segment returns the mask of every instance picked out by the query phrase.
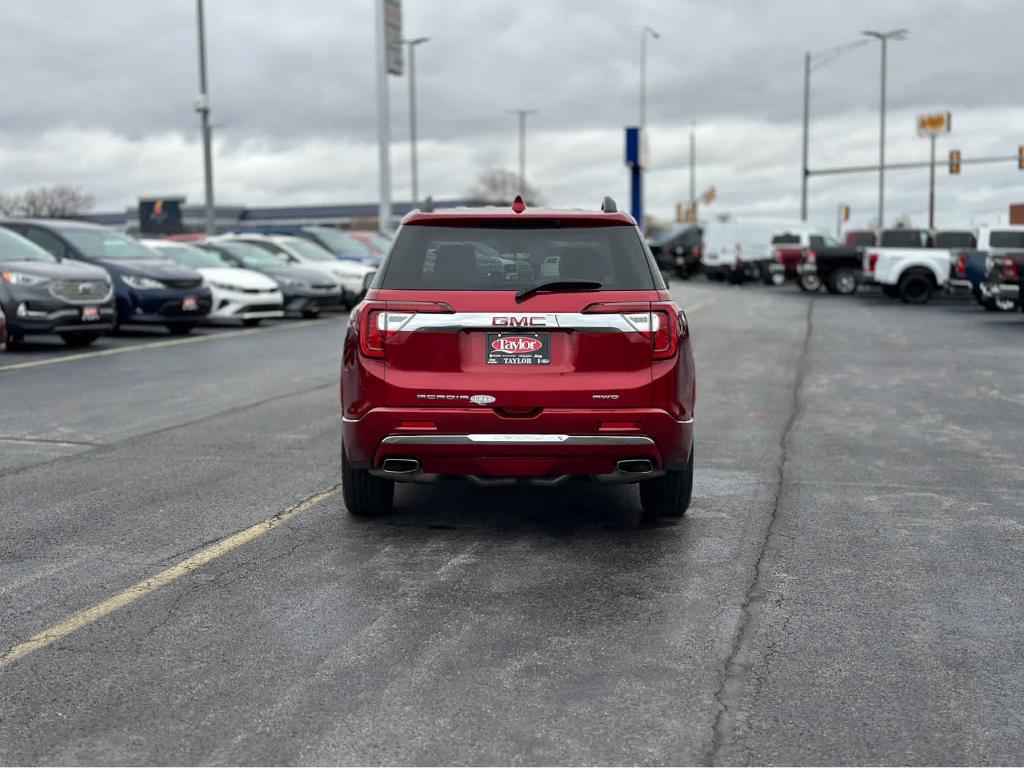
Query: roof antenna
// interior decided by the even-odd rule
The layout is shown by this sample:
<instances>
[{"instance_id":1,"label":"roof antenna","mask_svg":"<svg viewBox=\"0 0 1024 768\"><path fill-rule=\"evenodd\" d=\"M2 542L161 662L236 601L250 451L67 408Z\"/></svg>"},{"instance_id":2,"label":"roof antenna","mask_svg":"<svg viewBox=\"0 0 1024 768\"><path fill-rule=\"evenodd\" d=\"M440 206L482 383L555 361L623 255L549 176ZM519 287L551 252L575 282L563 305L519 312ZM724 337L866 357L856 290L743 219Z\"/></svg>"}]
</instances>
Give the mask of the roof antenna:
<instances>
[{"instance_id":1,"label":"roof antenna","mask_svg":"<svg viewBox=\"0 0 1024 768\"><path fill-rule=\"evenodd\" d=\"M521 213L525 210L526 206L523 199L521 195L516 195L516 196L512 204L512 208L513 212L517 213Z\"/></svg>"},{"instance_id":2,"label":"roof antenna","mask_svg":"<svg viewBox=\"0 0 1024 768\"><path fill-rule=\"evenodd\" d=\"M609 196L605 196L602 202L601 211L607 213L617 213L617 207L615 201Z\"/></svg>"}]
</instances>

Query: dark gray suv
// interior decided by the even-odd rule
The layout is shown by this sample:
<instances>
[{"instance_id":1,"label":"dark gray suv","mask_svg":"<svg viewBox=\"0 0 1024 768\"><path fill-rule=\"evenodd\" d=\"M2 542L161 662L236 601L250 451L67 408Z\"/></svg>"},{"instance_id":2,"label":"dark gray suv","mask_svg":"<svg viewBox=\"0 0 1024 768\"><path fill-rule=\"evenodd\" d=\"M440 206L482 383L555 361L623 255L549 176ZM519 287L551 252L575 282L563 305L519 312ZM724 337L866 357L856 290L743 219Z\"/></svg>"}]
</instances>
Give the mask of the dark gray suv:
<instances>
[{"instance_id":1,"label":"dark gray suv","mask_svg":"<svg viewBox=\"0 0 1024 768\"><path fill-rule=\"evenodd\" d=\"M74 261L63 262L29 240L0 226L0 305L7 319L6 340L17 343L26 335L56 333L70 346L87 346L113 327L115 319L114 293L110 277L102 268Z\"/></svg>"}]
</instances>

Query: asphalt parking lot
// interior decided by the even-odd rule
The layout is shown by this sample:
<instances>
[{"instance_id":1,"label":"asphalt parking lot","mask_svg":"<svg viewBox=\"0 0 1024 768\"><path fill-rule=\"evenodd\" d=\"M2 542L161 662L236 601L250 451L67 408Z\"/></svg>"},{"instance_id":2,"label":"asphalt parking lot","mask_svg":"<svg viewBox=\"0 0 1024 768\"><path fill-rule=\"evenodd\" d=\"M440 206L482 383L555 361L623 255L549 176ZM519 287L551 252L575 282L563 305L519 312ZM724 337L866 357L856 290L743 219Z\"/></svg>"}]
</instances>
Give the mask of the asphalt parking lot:
<instances>
[{"instance_id":1,"label":"asphalt parking lot","mask_svg":"<svg viewBox=\"0 0 1024 768\"><path fill-rule=\"evenodd\" d=\"M698 368L697 465L692 509L681 523L631 528L638 503L632 488L480 489L462 484L399 488L396 513L383 520L351 520L343 510L338 484L337 370L345 316L246 330L210 330L184 340L148 333L102 341L86 353L40 344L0 358L0 763L405 763L409 764L1024 763L1024 469L1024 314L992 315L953 300L912 308L878 296L837 297L697 281L672 286L690 316Z\"/></svg>"}]
</instances>

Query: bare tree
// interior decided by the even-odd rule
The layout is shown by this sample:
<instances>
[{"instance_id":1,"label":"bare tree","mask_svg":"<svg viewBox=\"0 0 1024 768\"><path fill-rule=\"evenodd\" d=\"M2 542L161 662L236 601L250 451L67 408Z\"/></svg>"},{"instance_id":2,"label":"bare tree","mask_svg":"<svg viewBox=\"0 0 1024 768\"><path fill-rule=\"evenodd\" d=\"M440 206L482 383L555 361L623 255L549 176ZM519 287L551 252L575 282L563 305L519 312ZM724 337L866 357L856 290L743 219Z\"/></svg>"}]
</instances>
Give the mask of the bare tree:
<instances>
[{"instance_id":1,"label":"bare tree","mask_svg":"<svg viewBox=\"0 0 1024 768\"><path fill-rule=\"evenodd\" d=\"M10 216L41 218L73 218L81 215L93 207L94 198L76 186L58 184L30 189L21 194L11 195L0 195L0 213Z\"/></svg>"},{"instance_id":2,"label":"bare tree","mask_svg":"<svg viewBox=\"0 0 1024 768\"><path fill-rule=\"evenodd\" d=\"M510 205L519 191L520 187L518 174L504 169L492 169L482 172L477 180L476 185L469 194L471 198L492 204ZM529 205L536 205L540 203L541 199L539 191L527 183L525 188L524 201Z\"/></svg>"}]
</instances>

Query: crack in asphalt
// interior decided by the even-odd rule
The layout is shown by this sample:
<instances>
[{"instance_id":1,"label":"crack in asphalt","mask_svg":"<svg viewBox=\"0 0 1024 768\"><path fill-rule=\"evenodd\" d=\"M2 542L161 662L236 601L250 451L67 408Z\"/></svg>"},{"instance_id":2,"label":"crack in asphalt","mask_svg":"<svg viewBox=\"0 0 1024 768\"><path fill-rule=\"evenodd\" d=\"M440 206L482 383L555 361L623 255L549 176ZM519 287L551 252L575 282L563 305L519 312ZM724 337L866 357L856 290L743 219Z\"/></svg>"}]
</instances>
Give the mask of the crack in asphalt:
<instances>
[{"instance_id":1,"label":"crack in asphalt","mask_svg":"<svg viewBox=\"0 0 1024 768\"><path fill-rule=\"evenodd\" d=\"M751 630L756 623L766 597L762 584L764 561L771 548L772 540L778 536L779 513L784 490L789 438L802 409L800 396L807 373L810 343L813 332L813 311L817 299L811 298L807 306L804 337L793 386L790 410L779 440L780 456L777 469L777 485L771 512L739 613L739 618L734 634L730 652L725 661L719 685L713 696L718 707L712 726L712 741L705 754L704 765L717 765L719 754L731 732L730 702L745 674L750 672L749 664L743 663L743 656L749 651L748 644ZM782 597L776 603L781 605Z\"/></svg>"}]
</instances>

